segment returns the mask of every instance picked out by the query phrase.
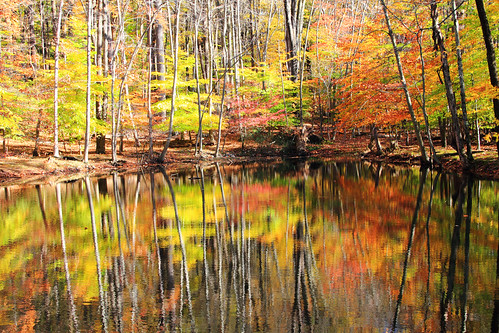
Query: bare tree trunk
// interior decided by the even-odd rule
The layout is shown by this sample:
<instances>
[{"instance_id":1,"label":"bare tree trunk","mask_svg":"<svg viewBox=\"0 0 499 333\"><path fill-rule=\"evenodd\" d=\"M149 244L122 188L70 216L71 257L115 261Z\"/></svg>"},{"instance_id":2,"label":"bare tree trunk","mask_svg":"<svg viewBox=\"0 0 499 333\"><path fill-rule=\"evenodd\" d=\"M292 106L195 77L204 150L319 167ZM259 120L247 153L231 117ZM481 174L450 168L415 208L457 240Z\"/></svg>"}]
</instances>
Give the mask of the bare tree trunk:
<instances>
[{"instance_id":1,"label":"bare tree trunk","mask_svg":"<svg viewBox=\"0 0 499 333\"><path fill-rule=\"evenodd\" d=\"M147 94L147 109L148 121L149 143L149 158L152 158L153 154L153 116L151 108L151 91L152 69L153 65L152 60L153 47L152 38L152 25L150 25L148 31L148 59ZM148 18L150 22L152 19L152 13L151 8L152 7L148 6Z\"/></svg>"},{"instance_id":2,"label":"bare tree trunk","mask_svg":"<svg viewBox=\"0 0 499 333\"><path fill-rule=\"evenodd\" d=\"M97 7L98 8L98 12L96 16L97 20L97 27L96 38L97 42L95 46L96 53L95 64L98 69L98 75L107 77L108 73L108 30L109 21L108 14L107 0L99 0ZM96 119L101 120L106 120L107 112L107 92L101 97L97 97L95 110L96 114ZM96 154L105 154L105 133L98 132L95 137L96 145Z\"/></svg>"},{"instance_id":3,"label":"bare tree trunk","mask_svg":"<svg viewBox=\"0 0 499 333\"><path fill-rule=\"evenodd\" d=\"M487 55L487 59L489 71L491 85L494 87L499 88L499 80L497 72L496 60L494 47L490 28L487 16L485 9L483 0L475 0L479 17L481 24L484 41L486 47ZM494 98L493 100L494 114L497 121L499 121L499 98ZM499 125L495 127L494 131L499 135ZM499 156L499 140L497 140L497 144L498 158Z\"/></svg>"},{"instance_id":4,"label":"bare tree trunk","mask_svg":"<svg viewBox=\"0 0 499 333\"><path fill-rule=\"evenodd\" d=\"M198 43L199 31L199 15L197 5L197 0L194 0L194 6L195 10L194 15L195 19L194 23L195 27L194 48L195 61L194 68L194 74L196 82L197 101L198 109L198 135L195 154L202 154L203 144L202 123L203 115L201 107L200 89L199 76L199 47Z\"/></svg>"},{"instance_id":5,"label":"bare tree trunk","mask_svg":"<svg viewBox=\"0 0 499 333\"><path fill-rule=\"evenodd\" d=\"M305 0L284 0L284 17L286 50L288 62L288 69L291 75L291 79L295 81L299 73L299 60L297 58L301 45L301 38L303 27L303 19L305 4Z\"/></svg>"},{"instance_id":6,"label":"bare tree trunk","mask_svg":"<svg viewBox=\"0 0 499 333\"><path fill-rule=\"evenodd\" d=\"M449 110L451 114L452 120L453 133L456 143L456 150L462 163L467 163L467 160L462 151L462 142L459 127L459 120L458 120L456 103L453 89L448 60L448 54L444 42L443 36L441 32L438 16L437 4L435 0L432 0L431 5L431 14L433 25L433 37L436 49L440 51L442 66L442 71L444 76L444 80Z\"/></svg>"},{"instance_id":7,"label":"bare tree trunk","mask_svg":"<svg viewBox=\"0 0 499 333\"><path fill-rule=\"evenodd\" d=\"M447 122L446 118L444 118L438 117L438 123L440 132L441 142L441 146L445 148L447 147L447 135L446 130L447 126Z\"/></svg>"},{"instance_id":8,"label":"bare tree trunk","mask_svg":"<svg viewBox=\"0 0 499 333\"><path fill-rule=\"evenodd\" d=\"M315 38L316 48L317 78L318 78L317 86L318 102L318 106L320 121L320 133L321 137L324 137L323 124L324 126L324 114L322 105L321 90L321 81L322 83L319 63L320 59L319 54L319 38L318 40L320 24L321 16L323 10L323 6L322 2L321 2L319 10L319 15L317 24L316 29L316 34Z\"/></svg>"},{"instance_id":9,"label":"bare tree trunk","mask_svg":"<svg viewBox=\"0 0 499 333\"><path fill-rule=\"evenodd\" d=\"M58 98L59 76L59 51L61 28L62 14L63 12L64 0L61 0L60 2L57 22L56 33L55 50L54 59L55 57L54 66L54 132L53 157L60 157L59 148L58 138L59 134L58 123Z\"/></svg>"},{"instance_id":10,"label":"bare tree trunk","mask_svg":"<svg viewBox=\"0 0 499 333\"><path fill-rule=\"evenodd\" d=\"M222 122L223 118L224 102L226 91L226 84L228 65L229 67L228 58L228 52L226 39L227 27L227 10L226 6L227 2L224 0L224 10L223 29L221 39L222 37L222 66L225 68L224 73L224 77L221 100L220 109L218 128L217 142L215 152L215 158L219 157L219 153L221 138Z\"/></svg>"},{"instance_id":11,"label":"bare tree trunk","mask_svg":"<svg viewBox=\"0 0 499 333\"><path fill-rule=\"evenodd\" d=\"M267 57L269 41L271 36L270 35L270 31L272 20L274 16L275 12L274 6L275 4L275 0L271 0L270 9L269 8L268 18L265 36L265 42L263 48L263 52L260 66L264 67L263 68L263 77L265 78L265 73L267 65ZM266 90L266 83L265 79L262 82L262 90Z\"/></svg>"},{"instance_id":12,"label":"bare tree trunk","mask_svg":"<svg viewBox=\"0 0 499 333\"><path fill-rule=\"evenodd\" d=\"M8 153L7 140L6 135L6 131L3 127L2 129L0 129L3 138L2 143L2 153L6 154Z\"/></svg>"},{"instance_id":13,"label":"bare tree trunk","mask_svg":"<svg viewBox=\"0 0 499 333\"><path fill-rule=\"evenodd\" d=\"M208 102L209 114L211 117L212 113L213 105L211 95L213 88L213 68L214 58L213 39L212 24L213 17L211 5L211 0L206 0L207 22L207 38L206 40L207 44L206 49L207 47L208 56L206 70L206 78L208 79L208 83L206 91L210 96Z\"/></svg>"},{"instance_id":14,"label":"bare tree trunk","mask_svg":"<svg viewBox=\"0 0 499 333\"><path fill-rule=\"evenodd\" d=\"M306 53L308 41L308 37L310 29L311 21L315 11L314 4L315 6L315 0L312 1L311 11L307 26L307 30L306 30L304 46L302 50L303 53L300 60L301 60L300 70L299 85L299 99L300 121L300 126L304 127L303 126L303 86L304 70L306 57Z\"/></svg>"},{"instance_id":15,"label":"bare tree trunk","mask_svg":"<svg viewBox=\"0 0 499 333\"><path fill-rule=\"evenodd\" d=\"M90 141L90 131L91 109L91 80L92 76L91 72L92 54L91 55L92 47L92 27L93 5L93 0L88 0L87 17L87 73L86 96L86 122L85 133L84 156L83 162L88 164L88 160Z\"/></svg>"},{"instance_id":16,"label":"bare tree trunk","mask_svg":"<svg viewBox=\"0 0 499 333\"><path fill-rule=\"evenodd\" d=\"M171 140L173 129L173 124L175 108L176 88L178 76L178 64L179 42L179 35L180 15L180 11L182 0L175 0L175 7L176 19L174 36L175 42L172 41L173 55L174 60L173 69L173 82L172 93L171 106L170 119L168 133L168 137L161 154L159 158L159 162L163 163ZM168 8L168 14L171 21L171 16Z\"/></svg>"},{"instance_id":17,"label":"bare tree trunk","mask_svg":"<svg viewBox=\"0 0 499 333\"><path fill-rule=\"evenodd\" d=\"M34 149L32 154L35 158L36 157L40 156L39 141L40 143L40 132L42 117L42 110L40 107L39 111L37 123L35 131L35 144ZM6 152L5 149L5 132L4 135L4 153ZM60 156L55 156L54 154L54 157L58 157Z\"/></svg>"},{"instance_id":18,"label":"bare tree trunk","mask_svg":"<svg viewBox=\"0 0 499 333\"><path fill-rule=\"evenodd\" d=\"M286 126L289 126L288 115L287 111L286 96L284 85L284 81L282 64L281 57L281 51L279 46L278 45L279 61L280 72L281 86L282 98L284 106L284 110L286 123Z\"/></svg>"},{"instance_id":19,"label":"bare tree trunk","mask_svg":"<svg viewBox=\"0 0 499 333\"><path fill-rule=\"evenodd\" d=\"M153 41L152 43L154 52L153 53L153 71L160 73L152 78L161 81L165 81L166 66L165 63L165 38L164 27L157 18L154 22L153 37L152 35ZM161 0L155 0L155 9L157 12L158 16L160 16L162 9ZM160 87L161 92L159 96L159 101L165 100L166 96L164 92L164 88ZM163 109L161 112L161 116L162 120L166 120L166 110Z\"/></svg>"},{"instance_id":20,"label":"bare tree trunk","mask_svg":"<svg viewBox=\"0 0 499 333\"><path fill-rule=\"evenodd\" d=\"M410 94L409 92L404 74L402 65L397 47L393 31L392 30L389 18L386 4L384 0L380 0L382 5L388 31L394 52L396 60L399 73L400 81L402 85L408 108L414 128L420 150L421 155L421 159L423 163L429 163L428 159L422 138L421 136L419 123L416 119Z\"/></svg>"},{"instance_id":21,"label":"bare tree trunk","mask_svg":"<svg viewBox=\"0 0 499 333\"><path fill-rule=\"evenodd\" d=\"M33 5L29 5L27 9L28 23L28 44L30 52L30 62L32 67L35 74L36 76L36 72L38 68L37 59L36 43L35 24L35 19L34 21L35 15L34 7Z\"/></svg>"},{"instance_id":22,"label":"bare tree trunk","mask_svg":"<svg viewBox=\"0 0 499 333\"><path fill-rule=\"evenodd\" d=\"M430 125L428 117L426 110L426 77L425 62L423 52L423 47L422 43L423 37L423 31L421 28L417 35L417 40L419 48L420 59L421 67L421 71L422 93L421 98L422 102L421 105L427 134L430 147L430 151L432 156L433 161L440 164L433 142Z\"/></svg>"},{"instance_id":23,"label":"bare tree trunk","mask_svg":"<svg viewBox=\"0 0 499 333\"><path fill-rule=\"evenodd\" d=\"M460 44L460 40L459 31L460 28L458 19L456 13L456 0L451 1L452 10L453 22L454 20L456 49L458 63L458 67L460 88L461 105L463 116L465 136L465 141L467 149L467 163L470 164L473 162L473 158L471 144L471 139L469 122L467 113L466 100L465 86L464 79L464 73L462 59L462 52Z\"/></svg>"}]
</instances>

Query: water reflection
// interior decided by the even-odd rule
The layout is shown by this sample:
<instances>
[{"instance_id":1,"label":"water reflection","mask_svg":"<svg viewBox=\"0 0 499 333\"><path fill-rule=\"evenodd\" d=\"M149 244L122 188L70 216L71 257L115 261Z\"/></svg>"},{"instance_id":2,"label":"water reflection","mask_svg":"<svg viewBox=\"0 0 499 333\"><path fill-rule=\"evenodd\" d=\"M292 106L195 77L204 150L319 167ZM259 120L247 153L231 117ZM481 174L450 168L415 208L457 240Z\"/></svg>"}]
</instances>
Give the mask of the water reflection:
<instances>
[{"instance_id":1,"label":"water reflection","mask_svg":"<svg viewBox=\"0 0 499 333\"><path fill-rule=\"evenodd\" d=\"M231 167L215 165L174 173L165 170L126 176L115 174L97 179L86 178L77 182L29 187L9 187L0 192L2 227L0 257L0 329L15 331L80 331L129 332L144 331L247 332L372 330L377 331L498 331L498 282L499 187L497 183L434 173L427 170L399 169L377 164L307 163L300 165L280 165Z\"/></svg>"}]
</instances>

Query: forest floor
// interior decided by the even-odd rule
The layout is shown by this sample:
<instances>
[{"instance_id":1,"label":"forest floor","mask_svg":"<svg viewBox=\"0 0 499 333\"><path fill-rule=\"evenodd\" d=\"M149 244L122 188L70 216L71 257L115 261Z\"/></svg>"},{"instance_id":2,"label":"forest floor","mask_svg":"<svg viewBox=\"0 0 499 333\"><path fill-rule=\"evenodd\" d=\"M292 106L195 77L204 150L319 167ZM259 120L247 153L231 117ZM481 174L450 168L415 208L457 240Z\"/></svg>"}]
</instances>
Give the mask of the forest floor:
<instances>
[{"instance_id":1,"label":"forest floor","mask_svg":"<svg viewBox=\"0 0 499 333\"><path fill-rule=\"evenodd\" d=\"M370 135L366 134L352 138L350 133L338 135L334 141L321 144L307 144L308 155L298 156L288 152L273 139L253 141L246 140L244 150L238 137L228 137L222 150L222 157L214 159L213 154L215 149L213 145L204 147L202 156L194 156L194 147L169 148L164 167L170 170L189 167L198 163L210 164L216 162L224 164L236 164L252 162L277 162L289 159L315 159L341 161L367 161L410 166L419 164L419 150L413 141L407 146L404 139L398 142L399 146L394 152L378 155L368 149ZM125 140L123 153L118 155L118 165L111 164L111 154L95 154L93 145L90 152L88 164L83 163L78 144L60 144L61 155L70 159L51 157L52 147L49 142L40 145L41 156L32 158L33 142L9 140L7 153L0 153L0 186L67 181L80 178L87 175L107 174L115 170L119 172L132 172L155 166L146 157L147 147L135 147L133 142ZM495 144L482 145L481 151L474 150L475 166L468 172L481 179L499 179L499 164ZM448 172L465 173L453 148L442 148L436 140L437 152L442 164L442 170ZM389 146L389 138L380 138L381 144L384 148ZM160 140L154 148L155 152L160 152L163 146Z\"/></svg>"}]
</instances>

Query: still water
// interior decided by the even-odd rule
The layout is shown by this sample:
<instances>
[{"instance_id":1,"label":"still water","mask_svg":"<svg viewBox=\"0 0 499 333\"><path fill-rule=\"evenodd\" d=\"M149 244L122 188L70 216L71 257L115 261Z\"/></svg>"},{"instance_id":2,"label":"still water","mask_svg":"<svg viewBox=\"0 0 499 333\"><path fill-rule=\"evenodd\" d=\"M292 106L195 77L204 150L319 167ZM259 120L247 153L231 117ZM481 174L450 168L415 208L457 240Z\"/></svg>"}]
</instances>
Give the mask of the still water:
<instances>
[{"instance_id":1,"label":"still water","mask_svg":"<svg viewBox=\"0 0 499 333\"><path fill-rule=\"evenodd\" d=\"M498 263L499 183L415 170L359 163L313 163L298 165L279 165L232 167L215 165L182 172L163 171L82 179L75 182L24 187L5 187L0 190L0 330L53 332L86 331L121 332L191 331L200 332L342 332L346 331L413 332L496 332L499 314Z\"/></svg>"}]
</instances>

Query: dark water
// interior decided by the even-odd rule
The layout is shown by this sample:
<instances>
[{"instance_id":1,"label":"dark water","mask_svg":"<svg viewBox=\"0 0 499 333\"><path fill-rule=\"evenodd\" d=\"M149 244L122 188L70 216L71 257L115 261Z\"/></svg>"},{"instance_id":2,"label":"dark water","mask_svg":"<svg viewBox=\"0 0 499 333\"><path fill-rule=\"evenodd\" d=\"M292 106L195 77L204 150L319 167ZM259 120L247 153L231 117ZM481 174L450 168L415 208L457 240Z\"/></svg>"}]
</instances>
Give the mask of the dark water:
<instances>
[{"instance_id":1,"label":"dark water","mask_svg":"<svg viewBox=\"0 0 499 333\"><path fill-rule=\"evenodd\" d=\"M178 331L215 332L341 332L345 331L450 332L496 332L499 306L498 273L499 184L411 169L395 169L368 164L314 163L300 166L287 165L232 167L209 167L176 174L163 172L85 179L74 182L27 187L2 188L0 192L0 330L55 332L81 331L134 332Z\"/></svg>"}]
</instances>

